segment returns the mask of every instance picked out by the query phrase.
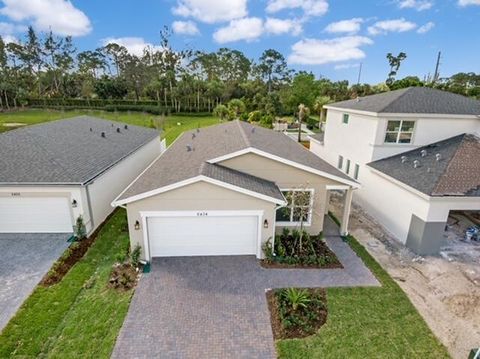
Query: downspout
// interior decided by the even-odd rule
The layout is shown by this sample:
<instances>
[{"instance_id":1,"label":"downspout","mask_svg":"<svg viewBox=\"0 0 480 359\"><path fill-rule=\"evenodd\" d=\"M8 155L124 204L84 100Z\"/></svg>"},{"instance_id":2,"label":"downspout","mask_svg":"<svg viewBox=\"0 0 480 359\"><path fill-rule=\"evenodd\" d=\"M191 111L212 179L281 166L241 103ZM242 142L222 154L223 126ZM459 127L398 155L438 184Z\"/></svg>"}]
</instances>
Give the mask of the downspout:
<instances>
[{"instance_id":1,"label":"downspout","mask_svg":"<svg viewBox=\"0 0 480 359\"><path fill-rule=\"evenodd\" d=\"M94 220L92 207L91 203L91 199L89 190L89 186L88 183L85 187L86 191L87 201L87 203L89 214L91 224L92 232L94 231L95 225Z\"/></svg>"}]
</instances>

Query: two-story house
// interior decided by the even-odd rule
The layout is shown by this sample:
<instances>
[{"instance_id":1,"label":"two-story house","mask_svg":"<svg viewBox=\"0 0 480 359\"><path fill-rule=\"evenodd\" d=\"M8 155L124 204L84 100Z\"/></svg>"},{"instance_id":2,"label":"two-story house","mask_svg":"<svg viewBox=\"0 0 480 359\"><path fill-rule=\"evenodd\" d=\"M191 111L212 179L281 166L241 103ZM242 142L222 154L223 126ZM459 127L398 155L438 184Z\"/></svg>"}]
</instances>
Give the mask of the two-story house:
<instances>
[{"instance_id":1,"label":"two-story house","mask_svg":"<svg viewBox=\"0 0 480 359\"><path fill-rule=\"evenodd\" d=\"M364 208L398 239L419 254L436 254L441 246L448 216L451 210L480 210L480 101L430 88L416 87L326 105L328 111L325 132L311 137L311 151L361 183L362 187L354 193L354 200Z\"/></svg>"}]
</instances>

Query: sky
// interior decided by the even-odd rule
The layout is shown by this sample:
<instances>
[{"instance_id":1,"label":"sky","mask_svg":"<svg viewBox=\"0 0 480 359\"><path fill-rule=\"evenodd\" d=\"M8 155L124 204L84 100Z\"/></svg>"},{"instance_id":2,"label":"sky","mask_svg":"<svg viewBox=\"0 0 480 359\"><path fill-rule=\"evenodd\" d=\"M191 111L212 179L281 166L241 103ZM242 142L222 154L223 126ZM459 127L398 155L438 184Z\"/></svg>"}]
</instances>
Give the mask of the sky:
<instances>
[{"instance_id":1,"label":"sky","mask_svg":"<svg viewBox=\"0 0 480 359\"><path fill-rule=\"evenodd\" d=\"M257 59L265 49L273 48L282 53L292 69L312 71L318 77L322 76L335 80L348 80L355 84L362 64L361 81L374 84L384 81L389 70L386 54L390 52L395 55L402 51L407 54L398 76L416 75L421 78L434 72L438 51L442 52L440 76L449 76L458 72L480 72L480 0L248 0L6 0L0 0L0 35L7 41L17 41L22 38L27 26L31 25L38 31L51 31L60 36L72 35L79 51L95 48L113 41L123 45L132 53L139 54L144 46L159 46L159 31L166 25L172 29L171 43L175 49L187 48L195 50L214 51L223 46L243 51L249 59Z\"/></svg>"}]
</instances>

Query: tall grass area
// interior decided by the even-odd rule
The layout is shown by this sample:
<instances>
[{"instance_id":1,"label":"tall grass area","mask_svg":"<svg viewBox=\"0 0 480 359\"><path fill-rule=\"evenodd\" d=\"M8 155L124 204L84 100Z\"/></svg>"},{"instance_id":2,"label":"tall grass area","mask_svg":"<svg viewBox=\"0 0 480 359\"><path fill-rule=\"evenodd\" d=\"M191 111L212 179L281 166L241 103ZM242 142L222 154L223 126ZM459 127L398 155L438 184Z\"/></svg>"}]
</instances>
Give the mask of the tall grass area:
<instances>
[{"instance_id":1,"label":"tall grass area","mask_svg":"<svg viewBox=\"0 0 480 359\"><path fill-rule=\"evenodd\" d=\"M446 349L433 334L416 309L402 290L387 273L353 237L349 236L347 240L350 246L370 269L381 283L382 287L334 288L327 289L327 297L328 313L327 322L316 335L303 339L277 341L277 350L280 358L413 358L450 358Z\"/></svg>"},{"instance_id":2,"label":"tall grass area","mask_svg":"<svg viewBox=\"0 0 480 359\"><path fill-rule=\"evenodd\" d=\"M63 111L35 109L29 109L20 111L4 113L0 114L0 133L13 129L15 128L4 126L5 123L18 123L28 125L37 124L67 118L83 115L95 116L100 118L122 122L129 124L147 127L151 127L154 119L159 116L144 113L132 112L110 112L95 110L79 110ZM219 123L218 119L211 116L179 116L173 115L167 117L165 122L164 135L168 145L182 132L200 127L210 126Z\"/></svg>"}]
</instances>

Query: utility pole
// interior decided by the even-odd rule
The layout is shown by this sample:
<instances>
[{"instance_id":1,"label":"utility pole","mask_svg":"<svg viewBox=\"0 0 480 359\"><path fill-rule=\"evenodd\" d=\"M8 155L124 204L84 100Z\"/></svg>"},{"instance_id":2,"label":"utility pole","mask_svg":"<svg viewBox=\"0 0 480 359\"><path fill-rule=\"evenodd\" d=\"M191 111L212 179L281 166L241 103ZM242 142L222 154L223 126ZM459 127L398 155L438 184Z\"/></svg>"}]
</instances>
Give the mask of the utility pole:
<instances>
[{"instance_id":1,"label":"utility pole","mask_svg":"<svg viewBox=\"0 0 480 359\"><path fill-rule=\"evenodd\" d=\"M435 70L435 71L432 82L433 84L438 80L439 76L439 71L441 56L441 51L439 51L438 54Z\"/></svg>"},{"instance_id":2,"label":"utility pole","mask_svg":"<svg viewBox=\"0 0 480 359\"><path fill-rule=\"evenodd\" d=\"M363 63L360 63L358 77L357 81L357 85L361 84L360 83L362 70Z\"/></svg>"}]
</instances>

